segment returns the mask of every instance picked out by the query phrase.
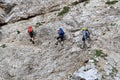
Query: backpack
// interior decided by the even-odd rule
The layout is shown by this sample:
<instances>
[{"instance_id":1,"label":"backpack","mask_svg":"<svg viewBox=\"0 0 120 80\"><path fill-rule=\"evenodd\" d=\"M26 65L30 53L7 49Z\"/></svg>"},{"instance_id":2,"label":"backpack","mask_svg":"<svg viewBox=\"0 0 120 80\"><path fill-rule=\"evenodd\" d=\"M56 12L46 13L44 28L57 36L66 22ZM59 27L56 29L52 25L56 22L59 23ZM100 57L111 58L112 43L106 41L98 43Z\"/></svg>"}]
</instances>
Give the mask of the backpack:
<instances>
[{"instance_id":1,"label":"backpack","mask_svg":"<svg viewBox=\"0 0 120 80\"><path fill-rule=\"evenodd\" d=\"M89 36L89 34L88 30L84 30L85 31L82 31L83 36L86 40Z\"/></svg>"},{"instance_id":2,"label":"backpack","mask_svg":"<svg viewBox=\"0 0 120 80\"><path fill-rule=\"evenodd\" d=\"M64 35L64 32L62 28L60 28L58 32L59 35Z\"/></svg>"},{"instance_id":3,"label":"backpack","mask_svg":"<svg viewBox=\"0 0 120 80\"><path fill-rule=\"evenodd\" d=\"M28 27L28 32L32 32L33 30L31 26Z\"/></svg>"}]
</instances>

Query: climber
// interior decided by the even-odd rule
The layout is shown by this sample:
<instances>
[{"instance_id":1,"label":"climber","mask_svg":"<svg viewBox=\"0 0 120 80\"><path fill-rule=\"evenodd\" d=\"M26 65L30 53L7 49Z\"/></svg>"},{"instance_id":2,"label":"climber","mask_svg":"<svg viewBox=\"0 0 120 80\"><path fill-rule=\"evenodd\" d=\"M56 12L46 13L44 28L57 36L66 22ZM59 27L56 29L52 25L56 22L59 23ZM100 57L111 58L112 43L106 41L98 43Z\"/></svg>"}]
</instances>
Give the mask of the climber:
<instances>
[{"instance_id":1,"label":"climber","mask_svg":"<svg viewBox=\"0 0 120 80\"><path fill-rule=\"evenodd\" d=\"M82 30L82 36L83 34L82 41L84 42L88 39L90 39L90 34L87 28L85 27L83 27Z\"/></svg>"},{"instance_id":2,"label":"climber","mask_svg":"<svg viewBox=\"0 0 120 80\"><path fill-rule=\"evenodd\" d=\"M91 39L90 38L90 34L87 28L85 27L83 27L82 30L82 35L83 47L82 48L86 50L88 48L90 48L90 43Z\"/></svg>"},{"instance_id":3,"label":"climber","mask_svg":"<svg viewBox=\"0 0 120 80\"><path fill-rule=\"evenodd\" d=\"M31 38L30 40L34 45L34 32L32 26L28 26L28 32Z\"/></svg>"},{"instance_id":4,"label":"climber","mask_svg":"<svg viewBox=\"0 0 120 80\"><path fill-rule=\"evenodd\" d=\"M57 46L59 41L61 44L61 42L64 42L64 37L65 31L64 33L63 28L59 28L58 31L58 33L59 37L58 35L56 44ZM63 43L62 43L62 45L63 47Z\"/></svg>"}]
</instances>

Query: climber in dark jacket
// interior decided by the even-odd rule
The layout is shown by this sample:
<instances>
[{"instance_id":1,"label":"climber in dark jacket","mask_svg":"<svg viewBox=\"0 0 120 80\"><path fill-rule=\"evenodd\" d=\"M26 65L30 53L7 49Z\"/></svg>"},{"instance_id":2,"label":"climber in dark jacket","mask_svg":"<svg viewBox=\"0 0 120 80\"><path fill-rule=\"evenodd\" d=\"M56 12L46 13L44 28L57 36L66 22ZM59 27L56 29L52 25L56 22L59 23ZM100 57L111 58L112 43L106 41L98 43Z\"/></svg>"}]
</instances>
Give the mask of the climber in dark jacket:
<instances>
[{"instance_id":1,"label":"climber in dark jacket","mask_svg":"<svg viewBox=\"0 0 120 80\"><path fill-rule=\"evenodd\" d=\"M64 41L64 37L65 31L64 33L63 28L59 28L58 33L59 37L58 35L56 45L58 45L58 42L63 42Z\"/></svg>"}]
</instances>

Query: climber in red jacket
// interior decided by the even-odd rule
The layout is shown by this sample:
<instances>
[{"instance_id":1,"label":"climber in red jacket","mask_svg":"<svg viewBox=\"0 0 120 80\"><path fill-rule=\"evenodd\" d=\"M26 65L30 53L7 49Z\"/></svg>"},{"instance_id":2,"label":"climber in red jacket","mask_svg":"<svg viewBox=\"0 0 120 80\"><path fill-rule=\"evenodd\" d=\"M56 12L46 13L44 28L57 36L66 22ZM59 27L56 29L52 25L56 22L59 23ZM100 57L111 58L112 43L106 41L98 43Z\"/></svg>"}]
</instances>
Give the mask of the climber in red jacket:
<instances>
[{"instance_id":1,"label":"climber in red jacket","mask_svg":"<svg viewBox=\"0 0 120 80\"><path fill-rule=\"evenodd\" d=\"M30 41L32 41L33 45L34 43L34 32L32 26L28 26L28 32L31 38Z\"/></svg>"}]
</instances>

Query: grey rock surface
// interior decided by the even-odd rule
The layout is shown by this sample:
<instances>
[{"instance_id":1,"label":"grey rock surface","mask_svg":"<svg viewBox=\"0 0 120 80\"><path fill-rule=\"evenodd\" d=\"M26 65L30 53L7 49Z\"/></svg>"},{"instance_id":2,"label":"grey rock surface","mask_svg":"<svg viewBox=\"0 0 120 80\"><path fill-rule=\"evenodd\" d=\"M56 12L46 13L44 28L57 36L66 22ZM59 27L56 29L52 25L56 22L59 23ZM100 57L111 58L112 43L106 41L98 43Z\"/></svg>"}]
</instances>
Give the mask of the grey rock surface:
<instances>
[{"instance_id":1,"label":"grey rock surface","mask_svg":"<svg viewBox=\"0 0 120 80\"><path fill-rule=\"evenodd\" d=\"M68 80L73 79L73 75L87 80L90 78L86 78L95 70L95 74L94 73L95 78L90 79L93 80L97 77L95 75L98 75L99 80L119 80L120 78L120 50L120 13L120 0L115 4L111 5L105 4L107 0L91 0L86 2L79 3L75 5L69 5L77 0L19 0L0 0L0 23L2 27L0 29L0 80ZM90 32L91 42L90 47L85 50L80 47L83 45L82 39L82 35L81 28L85 26L88 28ZM64 31L65 31L66 39L63 46L59 45L61 44L55 45L56 41L57 31L59 27L63 27ZM34 46L30 41L30 38L27 32L27 28L30 24L33 28L36 34ZM90 73L85 72L86 75L88 75L87 77L83 76L79 75L75 75L75 72L82 74L80 70L88 65L92 64ZM62 10L64 6L70 6L70 11L62 16L56 16ZM10 7L10 10L5 10ZM95 51L98 50L98 53Z\"/></svg>"}]
</instances>

